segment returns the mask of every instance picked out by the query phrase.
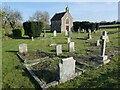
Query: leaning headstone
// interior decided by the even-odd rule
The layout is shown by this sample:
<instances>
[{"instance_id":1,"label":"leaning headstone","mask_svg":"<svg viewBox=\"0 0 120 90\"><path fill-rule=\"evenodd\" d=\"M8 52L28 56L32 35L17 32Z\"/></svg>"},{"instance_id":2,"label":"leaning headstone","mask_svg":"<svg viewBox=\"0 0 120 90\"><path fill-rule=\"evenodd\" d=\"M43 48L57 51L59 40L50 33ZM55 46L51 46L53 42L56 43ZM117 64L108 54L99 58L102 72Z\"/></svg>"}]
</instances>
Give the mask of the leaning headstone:
<instances>
[{"instance_id":1,"label":"leaning headstone","mask_svg":"<svg viewBox=\"0 0 120 90\"><path fill-rule=\"evenodd\" d=\"M70 37L67 38L67 43L68 43L72 42L70 41Z\"/></svg>"},{"instance_id":2,"label":"leaning headstone","mask_svg":"<svg viewBox=\"0 0 120 90\"><path fill-rule=\"evenodd\" d=\"M74 76L75 72L75 62L77 61L72 58L74 57L71 57L63 59L62 60L59 64L59 80L60 84L62 82L64 82L68 80L72 77Z\"/></svg>"},{"instance_id":3,"label":"leaning headstone","mask_svg":"<svg viewBox=\"0 0 120 90\"><path fill-rule=\"evenodd\" d=\"M71 43L68 43L69 52L71 52L75 51L74 44L74 42L69 42Z\"/></svg>"},{"instance_id":4,"label":"leaning headstone","mask_svg":"<svg viewBox=\"0 0 120 90\"><path fill-rule=\"evenodd\" d=\"M54 37L56 37L56 30L54 30L53 35L54 33Z\"/></svg>"},{"instance_id":5,"label":"leaning headstone","mask_svg":"<svg viewBox=\"0 0 120 90\"><path fill-rule=\"evenodd\" d=\"M62 54L62 45L57 45L56 48L56 52L57 56L61 54Z\"/></svg>"},{"instance_id":6,"label":"leaning headstone","mask_svg":"<svg viewBox=\"0 0 120 90\"><path fill-rule=\"evenodd\" d=\"M107 36L106 38L107 33L108 32L104 31L102 37L101 35L102 44L101 49L100 62L102 62L104 64L109 63L110 60L109 60L107 55L105 55L106 44Z\"/></svg>"},{"instance_id":7,"label":"leaning headstone","mask_svg":"<svg viewBox=\"0 0 120 90\"><path fill-rule=\"evenodd\" d=\"M96 46L100 46L100 42L101 41L97 40Z\"/></svg>"},{"instance_id":8,"label":"leaning headstone","mask_svg":"<svg viewBox=\"0 0 120 90\"><path fill-rule=\"evenodd\" d=\"M22 43L24 44L20 44L19 47L19 52L22 53L27 53L28 52L27 45L28 44Z\"/></svg>"},{"instance_id":9,"label":"leaning headstone","mask_svg":"<svg viewBox=\"0 0 120 90\"><path fill-rule=\"evenodd\" d=\"M69 31L65 30L65 36L68 36L68 32Z\"/></svg>"}]
</instances>

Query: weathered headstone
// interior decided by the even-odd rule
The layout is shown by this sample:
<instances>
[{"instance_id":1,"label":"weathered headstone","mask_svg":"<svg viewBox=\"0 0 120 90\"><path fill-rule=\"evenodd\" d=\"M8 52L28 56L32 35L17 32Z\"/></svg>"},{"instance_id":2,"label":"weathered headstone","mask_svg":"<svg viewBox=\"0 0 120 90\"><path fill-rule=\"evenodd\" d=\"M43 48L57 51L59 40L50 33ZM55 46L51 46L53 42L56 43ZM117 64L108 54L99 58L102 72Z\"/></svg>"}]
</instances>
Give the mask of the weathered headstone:
<instances>
[{"instance_id":1,"label":"weathered headstone","mask_svg":"<svg viewBox=\"0 0 120 90\"><path fill-rule=\"evenodd\" d=\"M85 31L83 28L82 30L83 34Z\"/></svg>"},{"instance_id":2,"label":"weathered headstone","mask_svg":"<svg viewBox=\"0 0 120 90\"><path fill-rule=\"evenodd\" d=\"M69 31L65 30L65 36L68 36L68 32Z\"/></svg>"},{"instance_id":3,"label":"weathered headstone","mask_svg":"<svg viewBox=\"0 0 120 90\"><path fill-rule=\"evenodd\" d=\"M23 43L24 44L20 44L19 47L19 52L22 53L27 53L28 51L27 44Z\"/></svg>"},{"instance_id":4,"label":"weathered headstone","mask_svg":"<svg viewBox=\"0 0 120 90\"><path fill-rule=\"evenodd\" d=\"M46 37L46 31L44 30L43 38L44 37Z\"/></svg>"},{"instance_id":5,"label":"weathered headstone","mask_svg":"<svg viewBox=\"0 0 120 90\"><path fill-rule=\"evenodd\" d=\"M78 28L78 34L80 34L80 28Z\"/></svg>"},{"instance_id":6,"label":"weathered headstone","mask_svg":"<svg viewBox=\"0 0 120 90\"><path fill-rule=\"evenodd\" d=\"M74 44L74 42L69 42L71 43L68 43L69 52L71 52L75 51Z\"/></svg>"},{"instance_id":7,"label":"weathered headstone","mask_svg":"<svg viewBox=\"0 0 120 90\"><path fill-rule=\"evenodd\" d=\"M96 46L100 46L100 42L101 41L97 40Z\"/></svg>"},{"instance_id":8,"label":"weathered headstone","mask_svg":"<svg viewBox=\"0 0 120 90\"><path fill-rule=\"evenodd\" d=\"M34 41L34 39L35 38L31 37L32 41Z\"/></svg>"},{"instance_id":9,"label":"weathered headstone","mask_svg":"<svg viewBox=\"0 0 120 90\"><path fill-rule=\"evenodd\" d=\"M61 54L62 54L62 45L57 45L56 48L56 52L57 56Z\"/></svg>"},{"instance_id":10,"label":"weathered headstone","mask_svg":"<svg viewBox=\"0 0 120 90\"><path fill-rule=\"evenodd\" d=\"M92 39L91 32L90 28L88 31L88 40Z\"/></svg>"},{"instance_id":11,"label":"weathered headstone","mask_svg":"<svg viewBox=\"0 0 120 90\"><path fill-rule=\"evenodd\" d=\"M107 55L105 55L106 44L107 36L106 38L107 33L108 32L104 31L101 37L102 43L101 49L100 62L102 62L104 64L108 63L110 60L109 60Z\"/></svg>"},{"instance_id":12,"label":"weathered headstone","mask_svg":"<svg viewBox=\"0 0 120 90\"><path fill-rule=\"evenodd\" d=\"M70 38L72 37L72 31L68 31L70 32L68 33Z\"/></svg>"},{"instance_id":13,"label":"weathered headstone","mask_svg":"<svg viewBox=\"0 0 120 90\"><path fill-rule=\"evenodd\" d=\"M70 41L70 37L67 38L67 43L68 43L72 42Z\"/></svg>"},{"instance_id":14,"label":"weathered headstone","mask_svg":"<svg viewBox=\"0 0 120 90\"><path fill-rule=\"evenodd\" d=\"M67 81L68 80L72 77L74 76L75 72L75 62L77 61L72 58L74 57L71 57L63 59L62 60L59 64L59 79L60 83L63 82Z\"/></svg>"},{"instance_id":15,"label":"weathered headstone","mask_svg":"<svg viewBox=\"0 0 120 90\"><path fill-rule=\"evenodd\" d=\"M56 30L54 30L53 35L54 33L54 37L56 37Z\"/></svg>"}]
</instances>

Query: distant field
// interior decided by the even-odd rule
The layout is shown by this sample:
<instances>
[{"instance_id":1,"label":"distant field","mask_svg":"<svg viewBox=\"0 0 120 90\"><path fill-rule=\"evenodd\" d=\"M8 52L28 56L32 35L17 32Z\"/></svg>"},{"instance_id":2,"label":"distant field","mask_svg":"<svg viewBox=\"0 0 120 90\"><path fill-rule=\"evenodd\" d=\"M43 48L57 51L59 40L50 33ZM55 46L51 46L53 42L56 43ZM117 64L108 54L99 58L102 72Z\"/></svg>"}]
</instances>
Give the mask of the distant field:
<instances>
[{"instance_id":1,"label":"distant field","mask_svg":"<svg viewBox=\"0 0 120 90\"><path fill-rule=\"evenodd\" d=\"M67 42L67 37L64 36L64 34L59 33L58 32L57 37L54 38L52 33L47 33L47 37L45 38L41 37L40 39L35 39L35 41L31 41L31 40L25 37L23 38L25 39L13 39L7 38L7 39L2 41L2 74L3 84L3 88L32 88L36 89L40 87L38 85L34 80L29 74L26 70L22 63L19 59L16 54L18 51L18 45L22 43L27 43L28 45L28 50L30 51L34 51L39 49L43 51L51 54L55 54L56 53L52 51L55 50L55 47L48 47L48 44L55 43L64 45L63 46L63 50L64 50L63 54L65 55L69 55L70 53L66 51L68 47ZM118 74L120 73L119 66L119 62L118 57L120 58L120 54L118 54L118 56L114 56L116 57L112 58L110 63L97 69L95 68L91 68L86 71L83 75L79 76L72 80L66 82L55 87L58 88L96 88L100 87L105 88L120 88L120 82L119 84L120 79ZM107 45L107 49L106 53L108 53L110 51L114 50L114 47L119 47L118 40L119 38L120 40L120 36L118 36L118 29L114 28L115 29L102 29L96 32L96 34L92 33L92 37L93 39L88 42L95 42L99 39L102 32L102 31L106 30L107 32L111 32L114 34L108 34L110 41ZM76 38L80 37L79 38L87 37L87 33L81 33L79 34L74 32L71 41L75 42L75 52L78 53L85 55L87 55L87 51L86 50L93 47L95 48L97 46L93 46L89 44L91 43L87 43L86 44L87 40L81 40Z\"/></svg>"},{"instance_id":2,"label":"distant field","mask_svg":"<svg viewBox=\"0 0 120 90\"><path fill-rule=\"evenodd\" d=\"M106 28L104 27L109 28L115 28L119 26L120 28L120 24L115 24L113 25L101 25L98 27L102 28Z\"/></svg>"}]
</instances>

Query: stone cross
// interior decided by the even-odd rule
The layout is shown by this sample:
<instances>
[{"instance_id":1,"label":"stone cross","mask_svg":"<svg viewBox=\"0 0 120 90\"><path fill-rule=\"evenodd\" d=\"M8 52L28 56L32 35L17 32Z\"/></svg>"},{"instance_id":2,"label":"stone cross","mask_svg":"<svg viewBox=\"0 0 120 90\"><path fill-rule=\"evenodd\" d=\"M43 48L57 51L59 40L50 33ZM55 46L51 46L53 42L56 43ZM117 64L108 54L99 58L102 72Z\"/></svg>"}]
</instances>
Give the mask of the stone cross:
<instances>
[{"instance_id":1,"label":"stone cross","mask_svg":"<svg viewBox=\"0 0 120 90\"><path fill-rule=\"evenodd\" d=\"M102 42L101 51L101 55L103 58L105 54L106 42L106 35L107 35L106 31L104 31L101 37Z\"/></svg>"},{"instance_id":2,"label":"stone cross","mask_svg":"<svg viewBox=\"0 0 120 90\"><path fill-rule=\"evenodd\" d=\"M56 52L57 56L61 54L62 54L62 45L57 45L56 48Z\"/></svg>"},{"instance_id":3,"label":"stone cross","mask_svg":"<svg viewBox=\"0 0 120 90\"><path fill-rule=\"evenodd\" d=\"M67 43L68 43L72 42L70 41L70 37L67 38Z\"/></svg>"},{"instance_id":4,"label":"stone cross","mask_svg":"<svg viewBox=\"0 0 120 90\"><path fill-rule=\"evenodd\" d=\"M101 37L102 43L101 50L101 54L99 58L101 63L102 62L104 64L106 64L110 62L110 60L109 60L107 55L105 55L106 44L107 36L106 38L107 33L108 32L104 31Z\"/></svg>"},{"instance_id":5,"label":"stone cross","mask_svg":"<svg viewBox=\"0 0 120 90\"><path fill-rule=\"evenodd\" d=\"M69 42L71 43L68 43L69 52L71 52L75 51L74 44L74 42Z\"/></svg>"},{"instance_id":6,"label":"stone cross","mask_svg":"<svg viewBox=\"0 0 120 90\"><path fill-rule=\"evenodd\" d=\"M53 35L54 33L54 37L56 37L56 30L54 30Z\"/></svg>"},{"instance_id":7,"label":"stone cross","mask_svg":"<svg viewBox=\"0 0 120 90\"><path fill-rule=\"evenodd\" d=\"M68 32L69 31L65 30L65 36L68 36Z\"/></svg>"},{"instance_id":8,"label":"stone cross","mask_svg":"<svg viewBox=\"0 0 120 90\"><path fill-rule=\"evenodd\" d=\"M73 57L69 57L69 58L62 59L62 60L59 64L58 73L59 71L59 79L60 83L63 82L67 81L68 80L75 75L75 64L76 60L73 59Z\"/></svg>"},{"instance_id":9,"label":"stone cross","mask_svg":"<svg viewBox=\"0 0 120 90\"><path fill-rule=\"evenodd\" d=\"M27 45L28 44L22 43L24 44L20 44L19 47L19 52L22 53L27 53L28 52Z\"/></svg>"}]
</instances>

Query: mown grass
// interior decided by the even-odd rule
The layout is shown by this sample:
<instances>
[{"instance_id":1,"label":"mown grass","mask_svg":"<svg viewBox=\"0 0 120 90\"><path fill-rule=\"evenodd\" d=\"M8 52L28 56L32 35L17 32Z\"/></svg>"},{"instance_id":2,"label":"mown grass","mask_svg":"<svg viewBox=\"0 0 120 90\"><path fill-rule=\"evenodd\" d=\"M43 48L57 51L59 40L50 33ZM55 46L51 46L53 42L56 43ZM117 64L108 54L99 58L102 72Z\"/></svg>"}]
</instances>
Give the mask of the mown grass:
<instances>
[{"instance_id":1,"label":"mown grass","mask_svg":"<svg viewBox=\"0 0 120 90\"><path fill-rule=\"evenodd\" d=\"M26 70L22 63L16 55L16 52L18 52L18 45L22 43L27 43L28 45L28 50L31 51L39 50L52 54L56 54L54 50L55 50L55 47L50 47L47 45L53 43L62 44L63 50L63 55L70 55L69 51L68 53L67 37L64 36L64 34L57 34L57 37L51 37L54 35L51 33L47 33L47 37L45 38L41 37L40 39L36 39L33 41L32 41L29 39L11 39L3 40L2 43L2 70L3 88L34 88L36 89L40 87L38 85ZM105 88L106 87L119 87L120 83L119 85L118 79L119 81L118 73L120 73L120 71L118 67L118 56L117 56L113 58L110 63L97 69L96 68L92 68L88 69L86 73L82 75L77 77L73 80L68 81L55 87L60 88L76 88L85 87L85 88L101 87ZM87 49L94 47L97 47L93 45L90 45L90 42L95 42L99 39L100 39L101 32L105 30L108 31L117 31L116 27L115 29L105 29L97 31L96 34L92 33L92 40L87 41L87 40L76 39L79 38L87 37L87 33L80 33L78 36L78 33L73 33L71 41L75 42L75 52L80 54L87 55L86 52ZM118 41L119 37L120 38L117 33L113 34L108 34L110 41L107 45L108 49L113 50L114 48L112 49L113 46L117 47L119 46Z\"/></svg>"}]
</instances>

